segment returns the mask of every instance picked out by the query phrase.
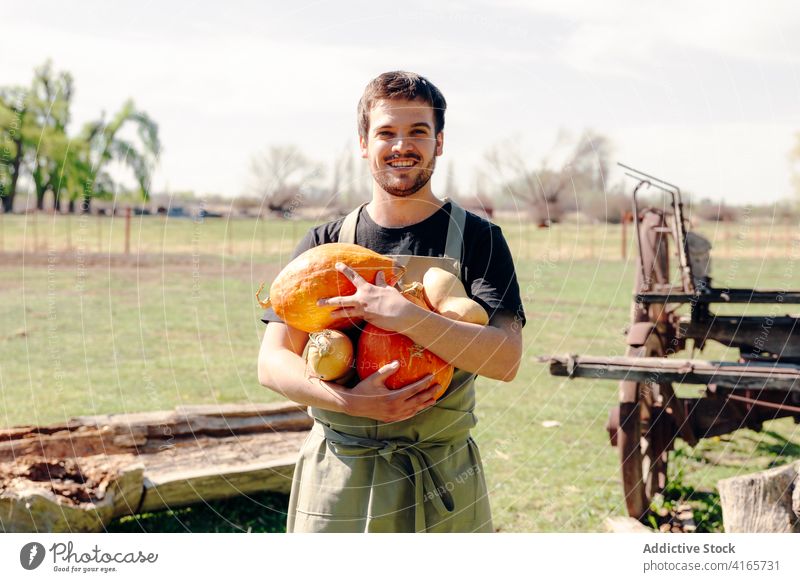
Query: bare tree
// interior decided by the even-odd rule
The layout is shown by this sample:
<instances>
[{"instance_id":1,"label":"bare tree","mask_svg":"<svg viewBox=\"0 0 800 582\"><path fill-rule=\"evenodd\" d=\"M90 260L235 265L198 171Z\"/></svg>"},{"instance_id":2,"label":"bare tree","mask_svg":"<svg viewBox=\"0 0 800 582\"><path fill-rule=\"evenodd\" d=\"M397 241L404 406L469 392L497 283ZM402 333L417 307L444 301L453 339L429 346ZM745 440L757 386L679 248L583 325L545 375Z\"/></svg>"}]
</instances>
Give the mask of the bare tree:
<instances>
[{"instance_id":1,"label":"bare tree","mask_svg":"<svg viewBox=\"0 0 800 582\"><path fill-rule=\"evenodd\" d=\"M532 218L542 225L558 221L563 211L565 199L570 191L575 196L584 191L605 191L611 146L609 140L603 135L588 130L569 148L570 137L564 130L559 133L549 155L555 158L567 148L567 154L560 166L551 164L546 155L535 168L519 150L519 139L507 140L489 150L484 156L492 175L496 176L505 192L528 208Z\"/></svg>"},{"instance_id":2,"label":"bare tree","mask_svg":"<svg viewBox=\"0 0 800 582\"><path fill-rule=\"evenodd\" d=\"M341 214L345 214L362 202L368 200L369 192L365 190L362 178L357 171L356 162L353 146L349 142L334 160L331 182L329 188L329 203Z\"/></svg>"},{"instance_id":3,"label":"bare tree","mask_svg":"<svg viewBox=\"0 0 800 582\"><path fill-rule=\"evenodd\" d=\"M264 201L264 205L272 212L285 216L292 214L297 208L303 205L306 191L324 174L320 164L308 158L295 145L277 145L269 147L263 154L254 156L251 163L251 193Z\"/></svg>"},{"instance_id":4,"label":"bare tree","mask_svg":"<svg viewBox=\"0 0 800 582\"><path fill-rule=\"evenodd\" d=\"M455 179L455 175L454 162L451 160L448 164L447 169L445 191L445 195L451 198L458 198L459 194L457 186Z\"/></svg>"}]
</instances>

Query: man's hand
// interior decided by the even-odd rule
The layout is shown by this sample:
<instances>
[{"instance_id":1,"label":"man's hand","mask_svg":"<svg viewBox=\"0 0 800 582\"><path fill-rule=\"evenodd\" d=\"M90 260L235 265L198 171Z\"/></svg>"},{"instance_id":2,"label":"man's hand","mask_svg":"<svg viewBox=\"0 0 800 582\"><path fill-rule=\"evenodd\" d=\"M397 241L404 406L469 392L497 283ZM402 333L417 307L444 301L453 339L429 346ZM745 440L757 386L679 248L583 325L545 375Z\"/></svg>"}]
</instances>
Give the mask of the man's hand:
<instances>
[{"instance_id":1,"label":"man's hand","mask_svg":"<svg viewBox=\"0 0 800 582\"><path fill-rule=\"evenodd\" d=\"M336 268L350 280L356 287L355 295L334 297L319 300L317 305L338 307L332 314L337 317L347 317L355 319L363 319L385 330L403 333L425 316L427 312L407 299L396 289L387 285L382 271L377 274L375 285L371 284L350 267L342 263L337 263Z\"/></svg>"},{"instance_id":2,"label":"man's hand","mask_svg":"<svg viewBox=\"0 0 800 582\"><path fill-rule=\"evenodd\" d=\"M435 396L440 387L438 383L430 385L434 375L430 374L415 382L398 389L390 389L385 386L385 380L399 369L399 362L395 361L387 364L365 379L352 389L342 391L345 401L345 412L350 415L369 418L383 422L392 422L404 420L413 416L436 403Z\"/></svg>"}]
</instances>

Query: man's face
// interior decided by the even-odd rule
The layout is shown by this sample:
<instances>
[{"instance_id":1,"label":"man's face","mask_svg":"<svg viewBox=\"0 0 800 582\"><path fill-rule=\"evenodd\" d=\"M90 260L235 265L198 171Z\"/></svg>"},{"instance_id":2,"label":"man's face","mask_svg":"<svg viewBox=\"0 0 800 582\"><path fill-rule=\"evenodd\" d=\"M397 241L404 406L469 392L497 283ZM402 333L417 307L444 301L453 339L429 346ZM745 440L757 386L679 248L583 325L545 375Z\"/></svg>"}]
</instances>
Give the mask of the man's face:
<instances>
[{"instance_id":1,"label":"man's face","mask_svg":"<svg viewBox=\"0 0 800 582\"><path fill-rule=\"evenodd\" d=\"M429 183L435 166L435 158L442 154L443 134L435 135L433 110L431 106L421 101L393 100L378 100L370 111L370 122L367 140L360 138L362 157L368 160L371 173L374 179L384 191L393 196L404 197L413 195Z\"/></svg>"}]
</instances>

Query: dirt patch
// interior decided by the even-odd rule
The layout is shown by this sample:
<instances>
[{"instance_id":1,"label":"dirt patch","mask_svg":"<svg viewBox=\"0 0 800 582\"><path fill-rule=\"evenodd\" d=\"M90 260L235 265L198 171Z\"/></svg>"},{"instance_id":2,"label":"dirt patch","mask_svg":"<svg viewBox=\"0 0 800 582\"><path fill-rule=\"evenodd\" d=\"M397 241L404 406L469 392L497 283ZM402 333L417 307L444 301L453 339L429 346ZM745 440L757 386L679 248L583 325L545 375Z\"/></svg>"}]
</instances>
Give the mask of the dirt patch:
<instances>
[{"instance_id":1,"label":"dirt patch","mask_svg":"<svg viewBox=\"0 0 800 582\"><path fill-rule=\"evenodd\" d=\"M248 281L259 280L270 280L276 276L281 267L277 262L265 261L244 261L227 258L217 255L165 254L116 254L88 253L80 255L74 252L42 253L0 253L0 267L50 268L60 270L109 270L129 272L138 272L148 278L160 277L163 271L191 276L199 271L203 276L224 276ZM7 287L15 287L15 283L9 281Z\"/></svg>"}]
</instances>

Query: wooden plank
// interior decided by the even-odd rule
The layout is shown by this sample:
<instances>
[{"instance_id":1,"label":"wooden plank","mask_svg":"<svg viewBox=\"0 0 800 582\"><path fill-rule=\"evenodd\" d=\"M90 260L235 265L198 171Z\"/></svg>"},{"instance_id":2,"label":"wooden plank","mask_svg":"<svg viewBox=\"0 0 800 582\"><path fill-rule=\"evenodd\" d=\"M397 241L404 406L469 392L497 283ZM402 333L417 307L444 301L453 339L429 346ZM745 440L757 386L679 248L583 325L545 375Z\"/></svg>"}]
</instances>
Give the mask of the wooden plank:
<instances>
[{"instance_id":1,"label":"wooden plank","mask_svg":"<svg viewBox=\"0 0 800 582\"><path fill-rule=\"evenodd\" d=\"M45 427L27 426L4 429L0 436L0 531L101 531L111 518L147 510L178 506L268 490L288 493L298 452L313 423L304 407L291 403L204 406L184 406L172 411L78 417L66 423ZM73 476L84 469L94 469L89 481Z\"/></svg>"},{"instance_id":2,"label":"wooden plank","mask_svg":"<svg viewBox=\"0 0 800 582\"><path fill-rule=\"evenodd\" d=\"M735 390L750 389L772 389L786 391L800 391L800 366L787 364L777 364L754 362L740 363L664 358L621 357L566 356L548 358L551 374L556 376L583 377L601 379L614 379L660 383L714 384Z\"/></svg>"},{"instance_id":3,"label":"wooden plank","mask_svg":"<svg viewBox=\"0 0 800 582\"><path fill-rule=\"evenodd\" d=\"M151 511L188 505L204 501L208 501L265 491L273 491L288 494L291 488L292 478L297 458L293 455L234 468L224 469L217 468L197 469L189 469L162 475L162 479L157 481L149 477L145 478L143 497L139 512Z\"/></svg>"},{"instance_id":4,"label":"wooden plank","mask_svg":"<svg viewBox=\"0 0 800 582\"><path fill-rule=\"evenodd\" d=\"M707 340L714 340L731 347L739 347L748 352L758 353L764 351L780 354L782 359L800 358L800 318L787 316L716 316L709 320L696 322L682 318L679 324L679 337Z\"/></svg>"},{"instance_id":5,"label":"wooden plank","mask_svg":"<svg viewBox=\"0 0 800 582\"><path fill-rule=\"evenodd\" d=\"M196 440L192 446L165 450L155 454L145 454L138 457L145 467L144 493L140 511L149 511L161 508L182 506L209 500L262 491L272 491L288 493L298 453L303 442L308 435L307 431L251 435L226 439L206 438Z\"/></svg>"},{"instance_id":6,"label":"wooden plank","mask_svg":"<svg viewBox=\"0 0 800 582\"><path fill-rule=\"evenodd\" d=\"M308 430L314 423L304 407L291 403L210 406L181 407L175 411L162 411L116 415L85 416L71 419L69 423L42 427L13 427L0 436L0 462L27 455L49 458L82 457L97 454L155 453L166 447L178 447L204 436L226 437L236 435Z\"/></svg>"}]
</instances>

